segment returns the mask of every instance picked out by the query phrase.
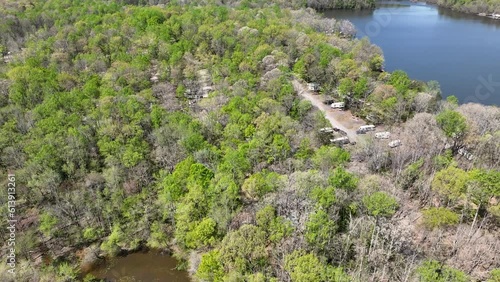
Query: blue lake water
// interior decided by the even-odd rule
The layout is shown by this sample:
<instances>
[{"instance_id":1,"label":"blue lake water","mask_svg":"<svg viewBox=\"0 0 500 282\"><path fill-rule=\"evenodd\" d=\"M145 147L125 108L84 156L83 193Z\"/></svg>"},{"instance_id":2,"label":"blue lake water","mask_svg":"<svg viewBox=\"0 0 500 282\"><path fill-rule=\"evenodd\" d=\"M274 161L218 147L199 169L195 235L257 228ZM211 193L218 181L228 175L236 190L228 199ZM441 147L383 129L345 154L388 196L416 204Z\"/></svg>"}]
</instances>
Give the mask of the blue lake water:
<instances>
[{"instance_id":1,"label":"blue lake water","mask_svg":"<svg viewBox=\"0 0 500 282\"><path fill-rule=\"evenodd\" d=\"M385 61L385 70L390 71L401 69L408 73L411 78L426 81L435 80L439 82L444 96L454 95L458 97L461 103L474 102L490 105L500 105L500 20L495 20L484 17L457 12L424 3L404 2L380 2L375 10L332 10L323 12L326 17L350 20L356 27L358 37L368 36L371 42L381 47L384 53Z\"/></svg>"}]
</instances>

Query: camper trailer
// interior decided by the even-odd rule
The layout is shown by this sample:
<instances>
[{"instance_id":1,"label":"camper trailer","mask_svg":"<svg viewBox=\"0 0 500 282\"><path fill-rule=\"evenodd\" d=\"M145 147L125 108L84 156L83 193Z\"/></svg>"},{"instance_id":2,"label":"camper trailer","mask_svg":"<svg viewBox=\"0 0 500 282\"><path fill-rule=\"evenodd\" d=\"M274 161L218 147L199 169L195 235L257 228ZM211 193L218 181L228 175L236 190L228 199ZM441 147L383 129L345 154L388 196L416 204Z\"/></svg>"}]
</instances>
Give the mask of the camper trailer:
<instances>
[{"instance_id":1,"label":"camper trailer","mask_svg":"<svg viewBox=\"0 0 500 282\"><path fill-rule=\"evenodd\" d=\"M308 85L308 90L311 91L318 92L319 90L319 85L316 83L310 83L306 84Z\"/></svg>"},{"instance_id":2,"label":"camper trailer","mask_svg":"<svg viewBox=\"0 0 500 282\"><path fill-rule=\"evenodd\" d=\"M402 142L401 144L401 140L394 140L390 142L389 141L388 146L391 148L393 148L401 146Z\"/></svg>"},{"instance_id":3,"label":"camper trailer","mask_svg":"<svg viewBox=\"0 0 500 282\"><path fill-rule=\"evenodd\" d=\"M375 134L375 138L380 139L388 139L390 136L390 132L378 132L376 133Z\"/></svg>"},{"instance_id":4,"label":"camper trailer","mask_svg":"<svg viewBox=\"0 0 500 282\"><path fill-rule=\"evenodd\" d=\"M326 128L321 128L319 131L322 133L332 133L334 132L334 128L328 127Z\"/></svg>"},{"instance_id":5,"label":"camper trailer","mask_svg":"<svg viewBox=\"0 0 500 282\"><path fill-rule=\"evenodd\" d=\"M330 142L336 144L349 144L350 142L348 137L339 137L341 138L330 139Z\"/></svg>"},{"instance_id":6,"label":"camper trailer","mask_svg":"<svg viewBox=\"0 0 500 282\"><path fill-rule=\"evenodd\" d=\"M337 103L332 103L331 106L331 108L336 109L344 109L345 105L345 103L343 102L335 102Z\"/></svg>"},{"instance_id":7,"label":"camper trailer","mask_svg":"<svg viewBox=\"0 0 500 282\"><path fill-rule=\"evenodd\" d=\"M365 126L360 126L356 132L358 134L363 134L369 131L371 131L375 130L375 126L373 125L363 125Z\"/></svg>"}]
</instances>

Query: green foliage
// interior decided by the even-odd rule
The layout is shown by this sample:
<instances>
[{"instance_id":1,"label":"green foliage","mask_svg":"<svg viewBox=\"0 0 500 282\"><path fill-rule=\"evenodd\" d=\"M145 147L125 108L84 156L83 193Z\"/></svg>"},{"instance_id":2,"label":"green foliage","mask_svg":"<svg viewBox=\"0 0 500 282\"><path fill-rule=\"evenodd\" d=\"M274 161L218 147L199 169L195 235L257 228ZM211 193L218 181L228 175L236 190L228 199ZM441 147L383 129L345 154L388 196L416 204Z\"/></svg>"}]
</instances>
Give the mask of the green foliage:
<instances>
[{"instance_id":1,"label":"green foliage","mask_svg":"<svg viewBox=\"0 0 500 282\"><path fill-rule=\"evenodd\" d=\"M323 249L328 243L334 235L337 229L337 225L333 222L325 211L320 209L311 214L306 224L306 232L305 237L308 243L318 248L319 249Z\"/></svg>"},{"instance_id":2,"label":"green foliage","mask_svg":"<svg viewBox=\"0 0 500 282\"><path fill-rule=\"evenodd\" d=\"M290 275L292 282L321 282L325 281L336 282L347 282L351 279L343 272L341 268L336 268L326 265L319 260L318 257L311 253L306 253L302 250L297 250L285 257L285 269Z\"/></svg>"},{"instance_id":3,"label":"green foliage","mask_svg":"<svg viewBox=\"0 0 500 282\"><path fill-rule=\"evenodd\" d=\"M305 1L223 1L228 6L214 5L216 1L172 1L166 6L152 6L143 1L34 1L20 4L9 0L0 9L0 53L14 52L14 61L1 65L0 78L0 164L2 170L16 173L20 189L28 189L30 193L18 193L21 214L40 211L39 225L23 230L18 239L20 257L29 257L30 250L43 244L52 252L55 246L78 247L99 241L105 255L116 255L123 249L132 250L144 243L151 248L166 248L172 242L184 262L192 249L205 250L195 278L205 281L277 281L276 258L287 261L286 270L294 281L348 281L341 269L328 266L325 261L351 265L350 250L357 241L346 243L335 233L346 231L351 217L358 214L357 175L347 172L350 153L337 147L319 147L313 130L329 126L321 111L313 110L311 102L299 98L292 83L295 77L320 83L324 94L338 93L369 101L351 108L355 115L376 114L382 121L399 122L411 117L414 108L413 97L420 89L402 72L378 74L384 63L383 58L367 40L351 42L342 23L325 20L311 12L291 11L280 7L306 7ZM497 171L470 168L467 172L450 170L451 154L440 159L433 189L445 199L463 199L480 205L480 217L484 209L500 219L499 205L491 205L488 200L499 195ZM366 209L375 216L389 216L398 207L389 196L374 194L366 197ZM75 281L74 269L57 261L42 274L24 275L45 280ZM308 1L310 7L373 7L374 1ZM301 204L313 205L315 210L306 221L292 222L277 213L291 215L299 208L312 209ZM211 84L215 90L209 97L192 103L185 95L187 90L194 91ZM420 169L426 159L408 166L405 172L407 186L424 176ZM307 240L310 253L287 253L290 239ZM445 116L439 123L443 130L461 131L460 118ZM256 213L256 226L244 225L246 213L262 206ZM46 244L47 237L57 237L57 244ZM339 242L346 254L339 256ZM435 85L428 89L436 93ZM33 269L21 267L27 273Z\"/></svg>"},{"instance_id":4,"label":"green foliage","mask_svg":"<svg viewBox=\"0 0 500 282\"><path fill-rule=\"evenodd\" d=\"M292 281L303 282L308 281L315 282L324 281L325 270L324 266L314 254L304 254L298 251L296 251L289 255L285 259L285 268L290 274Z\"/></svg>"},{"instance_id":5,"label":"green foliage","mask_svg":"<svg viewBox=\"0 0 500 282\"><path fill-rule=\"evenodd\" d=\"M213 250L209 252L202 255L201 261L199 266L195 275L199 279L205 281L209 281L218 282L223 281L224 274L224 270L223 266L221 262L220 254L217 250Z\"/></svg>"},{"instance_id":6,"label":"green foliage","mask_svg":"<svg viewBox=\"0 0 500 282\"><path fill-rule=\"evenodd\" d=\"M275 191L279 187L280 183L280 176L274 172L262 171L252 175L244 181L242 187L242 191L246 193L250 198L254 199L258 199L270 192Z\"/></svg>"},{"instance_id":7,"label":"green foliage","mask_svg":"<svg viewBox=\"0 0 500 282\"><path fill-rule=\"evenodd\" d=\"M468 185L474 196L476 200L483 203L487 201L492 197L496 197L500 196L500 172L493 170L474 169L468 172L469 180Z\"/></svg>"},{"instance_id":8,"label":"green foliage","mask_svg":"<svg viewBox=\"0 0 500 282\"><path fill-rule=\"evenodd\" d=\"M495 268L497 269L493 269L490 273L489 280L488 278L487 282L500 282L500 268Z\"/></svg>"},{"instance_id":9,"label":"green foliage","mask_svg":"<svg viewBox=\"0 0 500 282\"><path fill-rule=\"evenodd\" d=\"M276 216L276 211L271 205L267 205L256 213L256 217L257 225L267 232L269 240L272 242L278 242L283 238L291 234L293 230L291 223L280 216Z\"/></svg>"},{"instance_id":10,"label":"green foliage","mask_svg":"<svg viewBox=\"0 0 500 282\"><path fill-rule=\"evenodd\" d=\"M333 171L333 175L329 177L329 183L332 187L340 189L344 189L349 191L353 191L357 186L359 179L354 175L350 173L343 168L342 167L338 167Z\"/></svg>"},{"instance_id":11,"label":"green foliage","mask_svg":"<svg viewBox=\"0 0 500 282\"><path fill-rule=\"evenodd\" d=\"M40 215L40 224L39 229L46 237L50 237L57 234L55 226L59 223L58 218L47 212L45 212Z\"/></svg>"},{"instance_id":12,"label":"green foliage","mask_svg":"<svg viewBox=\"0 0 500 282\"><path fill-rule=\"evenodd\" d=\"M101 237L102 231L102 230L98 228L88 227L90 228L86 228L83 232L83 238L90 241L93 241Z\"/></svg>"},{"instance_id":13,"label":"green foliage","mask_svg":"<svg viewBox=\"0 0 500 282\"><path fill-rule=\"evenodd\" d=\"M58 266L57 273L59 277L60 281L75 281L78 276L78 272L76 267L73 266L66 262L64 262Z\"/></svg>"},{"instance_id":14,"label":"green foliage","mask_svg":"<svg viewBox=\"0 0 500 282\"><path fill-rule=\"evenodd\" d=\"M411 84L411 81L408 76L405 72L400 70L396 70L390 76L388 84L394 86L397 91L402 94L406 93L409 89Z\"/></svg>"},{"instance_id":15,"label":"green foliage","mask_svg":"<svg viewBox=\"0 0 500 282\"><path fill-rule=\"evenodd\" d=\"M97 278L93 275L92 274L89 274L85 275L85 276L83 280L85 282L100 282L101 280Z\"/></svg>"},{"instance_id":16,"label":"green foliage","mask_svg":"<svg viewBox=\"0 0 500 282\"><path fill-rule=\"evenodd\" d=\"M456 96L452 95L451 95L447 97L446 96L446 101L450 103L450 104L454 106L458 106L459 102L458 98Z\"/></svg>"},{"instance_id":17,"label":"green foliage","mask_svg":"<svg viewBox=\"0 0 500 282\"><path fill-rule=\"evenodd\" d=\"M498 205L493 205L488 208L488 212L498 219L500 219L500 204L496 204Z\"/></svg>"},{"instance_id":18,"label":"green foliage","mask_svg":"<svg viewBox=\"0 0 500 282\"><path fill-rule=\"evenodd\" d=\"M157 249L166 248L168 245L168 237L165 230L162 228L162 224L160 222L156 221L151 224L150 230L150 234L147 243L148 247L152 248L153 249Z\"/></svg>"},{"instance_id":19,"label":"green foliage","mask_svg":"<svg viewBox=\"0 0 500 282\"><path fill-rule=\"evenodd\" d=\"M267 264L267 259L268 255L266 249L266 233L261 228L251 225L243 225L237 230L227 234L222 241L220 249L220 260L226 268L230 270L234 269L241 273L254 272Z\"/></svg>"},{"instance_id":20,"label":"green foliage","mask_svg":"<svg viewBox=\"0 0 500 282\"><path fill-rule=\"evenodd\" d=\"M365 207L371 215L375 216L388 217L392 216L396 211L399 206L395 198L382 191L379 191L367 196L363 197L363 203Z\"/></svg>"},{"instance_id":21,"label":"green foliage","mask_svg":"<svg viewBox=\"0 0 500 282\"><path fill-rule=\"evenodd\" d=\"M205 218L191 231L187 233L186 238L186 245L187 247L195 249L200 247L207 246L214 244L216 239L215 237L216 233L216 223L213 219L209 218Z\"/></svg>"},{"instance_id":22,"label":"green foliage","mask_svg":"<svg viewBox=\"0 0 500 282\"><path fill-rule=\"evenodd\" d=\"M365 94L368 90L368 81L366 77L364 77L360 79L354 84L353 90L353 94L355 98L360 98L358 99L364 98Z\"/></svg>"},{"instance_id":23,"label":"green foliage","mask_svg":"<svg viewBox=\"0 0 500 282\"><path fill-rule=\"evenodd\" d=\"M446 266L437 261L433 260L429 260L424 262L421 266L417 268L417 272L421 282L447 282L451 281L458 282L465 282L470 281L470 278L463 272L453 268Z\"/></svg>"},{"instance_id":24,"label":"green foliage","mask_svg":"<svg viewBox=\"0 0 500 282\"><path fill-rule=\"evenodd\" d=\"M459 222L459 215L445 208L441 207L435 208L433 207L422 211L423 217L423 224L428 228L433 229L438 228L455 225Z\"/></svg>"},{"instance_id":25,"label":"green foliage","mask_svg":"<svg viewBox=\"0 0 500 282\"><path fill-rule=\"evenodd\" d=\"M444 154L438 155L434 158L434 163L437 169L440 170L445 168L452 164L453 159L453 155L451 149L450 151L449 149L445 151Z\"/></svg>"},{"instance_id":26,"label":"green foliage","mask_svg":"<svg viewBox=\"0 0 500 282\"><path fill-rule=\"evenodd\" d=\"M383 69L384 63L384 58L378 54L371 59L369 64L372 71L380 71Z\"/></svg>"},{"instance_id":27,"label":"green foliage","mask_svg":"<svg viewBox=\"0 0 500 282\"><path fill-rule=\"evenodd\" d=\"M157 8L140 8L135 10L131 19L133 25L143 31L147 29L163 23L166 19L163 12Z\"/></svg>"},{"instance_id":28,"label":"green foliage","mask_svg":"<svg viewBox=\"0 0 500 282\"><path fill-rule=\"evenodd\" d=\"M432 189L437 192L440 196L453 201L458 200L466 192L467 188L467 183L469 180L469 176L466 172L461 169L454 166L450 166L436 173L432 182Z\"/></svg>"},{"instance_id":29,"label":"green foliage","mask_svg":"<svg viewBox=\"0 0 500 282\"><path fill-rule=\"evenodd\" d=\"M344 78L340 80L337 90L338 90L338 92L341 96L342 97L351 95L353 92L354 84L352 80L348 78Z\"/></svg>"},{"instance_id":30,"label":"green foliage","mask_svg":"<svg viewBox=\"0 0 500 282\"><path fill-rule=\"evenodd\" d=\"M335 188L330 186L328 187L323 189L322 187L316 187L311 190L310 197L322 208L327 209L333 205L335 203L336 199L335 192Z\"/></svg>"},{"instance_id":31,"label":"green foliage","mask_svg":"<svg viewBox=\"0 0 500 282\"><path fill-rule=\"evenodd\" d=\"M329 146L322 146L316 151L311 159L312 163L314 164L315 168L325 171L329 170L335 167L341 166L350 161L350 153L341 148Z\"/></svg>"},{"instance_id":32,"label":"green foliage","mask_svg":"<svg viewBox=\"0 0 500 282\"><path fill-rule=\"evenodd\" d=\"M301 100L299 101L295 100L292 108L290 111L289 115L293 118L297 120L303 120L304 118L307 114L313 107L310 101L306 100Z\"/></svg>"},{"instance_id":33,"label":"green foliage","mask_svg":"<svg viewBox=\"0 0 500 282\"><path fill-rule=\"evenodd\" d=\"M121 250L120 243L125 239L125 235L120 226L116 225L115 224L111 233L108 237L101 245L101 249L107 254L111 256L116 256Z\"/></svg>"},{"instance_id":34,"label":"green foliage","mask_svg":"<svg viewBox=\"0 0 500 282\"><path fill-rule=\"evenodd\" d=\"M441 129L444 131L445 135L449 137L458 138L464 135L467 129L467 124L465 118L459 113L455 111L451 110L446 110L436 115L436 120Z\"/></svg>"},{"instance_id":35,"label":"green foliage","mask_svg":"<svg viewBox=\"0 0 500 282\"><path fill-rule=\"evenodd\" d=\"M189 178L191 170L190 169L194 163L192 158L188 158L183 161L178 163L175 168L172 174L165 174L163 178L159 184L160 188L163 189L163 197L166 202L175 201L179 200L187 191L187 179Z\"/></svg>"},{"instance_id":36,"label":"green foliage","mask_svg":"<svg viewBox=\"0 0 500 282\"><path fill-rule=\"evenodd\" d=\"M405 189L405 190L409 188L414 184L416 180L420 178L423 174L421 171L421 167L422 167L424 163L424 159L421 159L408 166L403 172L401 177L399 181L403 189Z\"/></svg>"},{"instance_id":37,"label":"green foliage","mask_svg":"<svg viewBox=\"0 0 500 282\"><path fill-rule=\"evenodd\" d=\"M305 160L309 158L314 154L314 150L311 144L311 142L309 138L305 138L303 139L302 139L298 149L296 153L295 154L295 158Z\"/></svg>"}]
</instances>

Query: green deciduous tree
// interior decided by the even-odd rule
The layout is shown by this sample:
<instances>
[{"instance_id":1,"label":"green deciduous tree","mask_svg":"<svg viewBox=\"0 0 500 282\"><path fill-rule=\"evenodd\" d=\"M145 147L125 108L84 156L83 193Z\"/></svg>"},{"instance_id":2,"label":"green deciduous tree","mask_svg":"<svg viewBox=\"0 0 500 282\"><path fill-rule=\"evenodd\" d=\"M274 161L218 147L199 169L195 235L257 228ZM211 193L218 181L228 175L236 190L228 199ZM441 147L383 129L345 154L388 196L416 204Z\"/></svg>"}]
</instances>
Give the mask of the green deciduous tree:
<instances>
[{"instance_id":1,"label":"green deciduous tree","mask_svg":"<svg viewBox=\"0 0 500 282\"><path fill-rule=\"evenodd\" d=\"M193 249L214 244L216 239L216 223L213 219L209 218L205 218L199 223L196 226L193 230L187 233L186 238L186 246Z\"/></svg>"},{"instance_id":2,"label":"green deciduous tree","mask_svg":"<svg viewBox=\"0 0 500 282\"><path fill-rule=\"evenodd\" d=\"M336 268L325 264L319 260L317 256L311 253L307 253L302 250L297 250L285 256L285 270L290 274L291 281L296 282L346 282L350 281L349 276L345 274L341 268Z\"/></svg>"},{"instance_id":3,"label":"green deciduous tree","mask_svg":"<svg viewBox=\"0 0 500 282\"><path fill-rule=\"evenodd\" d=\"M233 269L239 271L240 273L255 272L257 271L267 264L267 259L268 255L266 249L266 233L261 228L251 225L243 225L237 230L227 234L222 241L220 251L220 260L226 268L230 270Z\"/></svg>"},{"instance_id":4,"label":"green deciduous tree","mask_svg":"<svg viewBox=\"0 0 500 282\"><path fill-rule=\"evenodd\" d=\"M50 237L56 234L57 234L57 229L55 228L59 221L57 217L48 212L45 212L40 215L40 224L39 229L46 237Z\"/></svg>"},{"instance_id":5,"label":"green deciduous tree","mask_svg":"<svg viewBox=\"0 0 500 282\"><path fill-rule=\"evenodd\" d=\"M333 172L333 176L332 174L329 178L329 184L335 188L349 190L347 191L351 191L355 189L359 180L356 176L350 173L343 168L342 167L337 167Z\"/></svg>"},{"instance_id":6,"label":"green deciduous tree","mask_svg":"<svg viewBox=\"0 0 500 282\"><path fill-rule=\"evenodd\" d=\"M455 111L451 110L445 110L436 116L436 120L438 124L447 136L456 139L462 138L467 129L467 124L465 118L459 113Z\"/></svg>"},{"instance_id":7,"label":"green deciduous tree","mask_svg":"<svg viewBox=\"0 0 500 282\"><path fill-rule=\"evenodd\" d=\"M489 282L500 282L500 268L495 268L497 269L493 269L490 273L490 276L488 280L486 281Z\"/></svg>"},{"instance_id":8,"label":"green deciduous tree","mask_svg":"<svg viewBox=\"0 0 500 282\"><path fill-rule=\"evenodd\" d=\"M465 282L470 281L468 276L463 272L453 268L446 266L437 261L433 260L429 260L424 262L417 270L418 276L419 274L420 281L425 282Z\"/></svg>"},{"instance_id":9,"label":"green deciduous tree","mask_svg":"<svg viewBox=\"0 0 500 282\"><path fill-rule=\"evenodd\" d=\"M371 215L375 216L388 217L392 216L396 211L399 206L395 198L382 191L379 191L367 196L363 197L363 203L365 207Z\"/></svg>"},{"instance_id":10,"label":"green deciduous tree","mask_svg":"<svg viewBox=\"0 0 500 282\"><path fill-rule=\"evenodd\" d=\"M276 211L271 205L267 205L256 213L256 219L258 226L267 232L269 240L272 242L276 242L280 241L284 237L290 235L293 230L290 222L280 216L276 216Z\"/></svg>"},{"instance_id":11,"label":"green deciduous tree","mask_svg":"<svg viewBox=\"0 0 500 282\"><path fill-rule=\"evenodd\" d=\"M316 168L325 171L327 171L336 167L341 166L348 162L350 159L350 153L341 148L329 146L323 146L316 150L311 160Z\"/></svg>"},{"instance_id":12,"label":"green deciduous tree","mask_svg":"<svg viewBox=\"0 0 500 282\"><path fill-rule=\"evenodd\" d=\"M442 197L449 200L454 201L458 200L466 192L467 188L467 183L469 180L469 175L463 170L454 166L450 166L436 173L432 182L432 189L438 193Z\"/></svg>"},{"instance_id":13,"label":"green deciduous tree","mask_svg":"<svg viewBox=\"0 0 500 282\"><path fill-rule=\"evenodd\" d=\"M333 237L337 229L335 222L333 222L325 211L320 209L311 214L306 224L306 232L305 237L308 243L313 246L321 250L328 244Z\"/></svg>"},{"instance_id":14,"label":"green deciduous tree","mask_svg":"<svg viewBox=\"0 0 500 282\"><path fill-rule=\"evenodd\" d=\"M224 269L221 260L220 254L218 250L213 250L209 252L202 255L201 261L196 273L195 276L203 281L208 281L219 282L223 281L224 273Z\"/></svg>"},{"instance_id":15,"label":"green deciduous tree","mask_svg":"<svg viewBox=\"0 0 500 282\"><path fill-rule=\"evenodd\" d=\"M427 227L431 229L438 228L455 225L459 222L459 215L443 207L437 208L430 208L422 211L423 217L423 224Z\"/></svg>"}]
</instances>

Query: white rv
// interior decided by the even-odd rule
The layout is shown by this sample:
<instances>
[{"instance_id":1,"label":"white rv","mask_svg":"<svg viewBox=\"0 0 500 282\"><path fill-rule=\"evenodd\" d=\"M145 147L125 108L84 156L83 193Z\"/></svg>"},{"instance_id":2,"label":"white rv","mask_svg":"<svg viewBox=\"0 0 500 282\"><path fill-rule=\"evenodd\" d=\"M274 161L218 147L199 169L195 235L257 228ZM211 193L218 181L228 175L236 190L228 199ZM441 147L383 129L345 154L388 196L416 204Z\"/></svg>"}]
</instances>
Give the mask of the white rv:
<instances>
[{"instance_id":1,"label":"white rv","mask_svg":"<svg viewBox=\"0 0 500 282\"><path fill-rule=\"evenodd\" d=\"M401 140L394 140L390 142L389 141L388 146L391 148L393 148L401 146L402 144Z\"/></svg>"},{"instance_id":2,"label":"white rv","mask_svg":"<svg viewBox=\"0 0 500 282\"><path fill-rule=\"evenodd\" d=\"M321 128L319 131L322 133L332 133L334 132L334 128L328 127L326 128Z\"/></svg>"},{"instance_id":3,"label":"white rv","mask_svg":"<svg viewBox=\"0 0 500 282\"><path fill-rule=\"evenodd\" d=\"M345 103L343 102L335 102L337 103L332 103L331 106L331 108L336 109L344 109L345 105Z\"/></svg>"},{"instance_id":4,"label":"white rv","mask_svg":"<svg viewBox=\"0 0 500 282\"><path fill-rule=\"evenodd\" d=\"M331 144L332 143L339 144L349 144L350 142L348 137L339 137L341 138L330 139Z\"/></svg>"},{"instance_id":5,"label":"white rv","mask_svg":"<svg viewBox=\"0 0 500 282\"><path fill-rule=\"evenodd\" d=\"M388 139L390 136L390 132L378 132L376 133L375 134L375 138L380 139Z\"/></svg>"},{"instance_id":6,"label":"white rv","mask_svg":"<svg viewBox=\"0 0 500 282\"><path fill-rule=\"evenodd\" d=\"M316 83L308 83L307 86L308 84L308 89L309 91L313 91L315 92L319 91L319 85Z\"/></svg>"},{"instance_id":7,"label":"white rv","mask_svg":"<svg viewBox=\"0 0 500 282\"><path fill-rule=\"evenodd\" d=\"M375 130L375 126L373 125L363 125L365 126L360 126L356 132L358 134L363 134L369 131L371 131Z\"/></svg>"}]
</instances>

